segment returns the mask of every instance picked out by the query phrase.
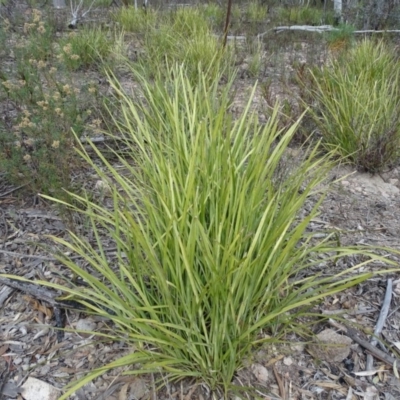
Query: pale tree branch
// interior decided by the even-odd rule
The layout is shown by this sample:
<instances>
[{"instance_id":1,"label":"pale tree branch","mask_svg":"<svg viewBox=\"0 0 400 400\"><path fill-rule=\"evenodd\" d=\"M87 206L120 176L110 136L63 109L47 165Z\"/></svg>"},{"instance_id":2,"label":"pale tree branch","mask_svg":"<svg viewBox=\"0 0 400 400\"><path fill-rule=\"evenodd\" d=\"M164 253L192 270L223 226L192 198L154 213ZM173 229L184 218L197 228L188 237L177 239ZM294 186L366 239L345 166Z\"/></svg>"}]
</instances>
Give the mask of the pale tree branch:
<instances>
[{"instance_id":1,"label":"pale tree branch","mask_svg":"<svg viewBox=\"0 0 400 400\"><path fill-rule=\"evenodd\" d=\"M87 14L91 11L94 4L96 0L93 0L89 7L86 11L82 11L83 1L84 0L80 0L79 4L77 6L76 3L72 0L70 0L70 3L72 18L68 26L71 29L75 29L79 21L83 20Z\"/></svg>"}]
</instances>

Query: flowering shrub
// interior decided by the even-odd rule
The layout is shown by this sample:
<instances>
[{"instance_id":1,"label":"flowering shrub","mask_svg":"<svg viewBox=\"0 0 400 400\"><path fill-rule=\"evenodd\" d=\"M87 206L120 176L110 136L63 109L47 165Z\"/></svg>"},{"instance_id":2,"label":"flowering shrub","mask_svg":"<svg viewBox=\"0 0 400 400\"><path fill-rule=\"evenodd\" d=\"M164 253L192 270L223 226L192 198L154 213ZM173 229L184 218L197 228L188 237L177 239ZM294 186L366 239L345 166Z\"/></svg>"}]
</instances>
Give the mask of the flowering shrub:
<instances>
[{"instance_id":1,"label":"flowering shrub","mask_svg":"<svg viewBox=\"0 0 400 400\"><path fill-rule=\"evenodd\" d=\"M0 96L4 96L15 105L16 113L9 112L0 125L0 170L6 171L10 180L17 184L26 184L31 191L64 196L64 189L71 189L70 182L71 166L77 166L72 129L79 135L83 134L86 127L91 130L100 128L102 122L95 111L102 102L96 83L88 83L80 87L73 83L71 76L65 72L64 60L53 56L51 28L41 19L42 13L33 9L29 21L24 24L23 33L18 37L14 52L16 69L9 71L0 65ZM64 47L69 48L67 43Z\"/></svg>"}]
</instances>

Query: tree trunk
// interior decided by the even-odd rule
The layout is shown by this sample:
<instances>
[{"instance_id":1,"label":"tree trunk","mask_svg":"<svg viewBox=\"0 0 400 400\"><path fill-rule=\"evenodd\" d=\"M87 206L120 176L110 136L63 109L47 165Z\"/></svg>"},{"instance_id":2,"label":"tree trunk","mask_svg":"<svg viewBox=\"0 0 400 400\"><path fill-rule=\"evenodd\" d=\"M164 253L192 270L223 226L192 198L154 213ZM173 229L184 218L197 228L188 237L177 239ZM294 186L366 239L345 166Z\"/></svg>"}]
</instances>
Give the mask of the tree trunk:
<instances>
[{"instance_id":1,"label":"tree trunk","mask_svg":"<svg viewBox=\"0 0 400 400\"><path fill-rule=\"evenodd\" d=\"M342 1L343 0L334 0L334 7L335 17L338 23L342 23L343 21L342 6L343 8Z\"/></svg>"}]
</instances>

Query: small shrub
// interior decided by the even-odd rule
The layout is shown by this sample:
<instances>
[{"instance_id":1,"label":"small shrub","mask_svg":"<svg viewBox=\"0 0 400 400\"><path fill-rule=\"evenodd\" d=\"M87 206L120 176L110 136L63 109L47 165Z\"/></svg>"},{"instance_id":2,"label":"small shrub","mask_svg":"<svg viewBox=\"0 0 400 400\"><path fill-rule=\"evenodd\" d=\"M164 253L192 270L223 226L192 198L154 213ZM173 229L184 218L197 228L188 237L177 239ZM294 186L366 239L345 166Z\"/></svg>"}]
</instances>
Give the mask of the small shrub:
<instances>
[{"instance_id":1,"label":"small shrub","mask_svg":"<svg viewBox=\"0 0 400 400\"><path fill-rule=\"evenodd\" d=\"M266 19L268 11L268 6L264 5L257 1L253 0L247 4L247 6L245 10L245 17L247 21L256 22L262 22Z\"/></svg>"},{"instance_id":2,"label":"small shrub","mask_svg":"<svg viewBox=\"0 0 400 400\"><path fill-rule=\"evenodd\" d=\"M20 112L7 116L8 125L0 124L0 169L5 171L9 180L17 184L26 184L28 189L34 193L45 193L64 197L65 193L63 189L71 188L70 174L73 166L77 166L77 159L74 148L76 144L71 129L75 130L78 135L82 134L86 123L90 122L94 125L101 125L99 118L95 112L96 106L102 103L102 99L97 98L95 85L91 85L84 91L72 84L68 78L57 76L57 68L48 66L43 60L30 59L27 64L22 60L17 60L17 76L0 75L0 90L16 105Z\"/></svg>"},{"instance_id":3,"label":"small shrub","mask_svg":"<svg viewBox=\"0 0 400 400\"><path fill-rule=\"evenodd\" d=\"M139 66L140 71L145 71L151 77L156 76L161 69L165 74L168 70L167 66L176 62L184 64L188 74L193 77L193 82L197 81L199 72L206 73L212 81L220 69L224 70L226 74L230 75L234 61L233 49L229 46L223 50L219 38L214 35L198 9L183 8L173 12L166 18L160 22L158 27L148 32L145 37L145 53L141 56ZM201 64L201 70L198 69Z\"/></svg>"},{"instance_id":4,"label":"small shrub","mask_svg":"<svg viewBox=\"0 0 400 400\"><path fill-rule=\"evenodd\" d=\"M101 177L110 183L114 205L111 210L74 195L84 205L83 212L91 221L95 239L92 244L72 234L71 243L59 238L53 239L68 249L64 254L78 254L87 268L67 256L59 256L60 260L87 283L84 287L76 285L66 287L45 282L41 283L63 290L94 313L107 318L114 324L106 338L131 342L135 351L90 373L60 398L65 399L77 388L112 368L130 366L126 374L161 372L165 381L190 377L204 382L213 391L226 398L230 390L241 391L232 384L235 372L242 366L254 346L279 340L297 317L307 314L307 306L367 278L369 273L353 273L359 266L352 267L350 275L329 276L329 264L344 254L365 254L365 249L332 247L328 237L322 240L305 231L311 219L315 217L324 193L317 191L331 165L326 159L316 159L316 149L310 149L308 155L294 170L277 180L283 154L296 129L296 124L283 131L277 129L277 109L263 127L249 111L254 91L242 115L235 122L229 112L232 80L220 87L221 73L211 84L201 73L194 84L184 67L171 68L166 75L175 77L167 81L162 73L152 83L144 76L135 76L141 87L135 98L127 97L114 77L111 83L121 102L123 120L115 121L123 144L129 151L124 155L115 153L119 165L125 166L126 174L110 165L94 145L94 150L103 162L101 167L81 148L81 153ZM117 259L110 261L103 251L100 231L116 243ZM316 205L299 219L299 213L310 195L316 196ZM323 277L307 268L326 263Z\"/></svg>"},{"instance_id":5,"label":"small shrub","mask_svg":"<svg viewBox=\"0 0 400 400\"><path fill-rule=\"evenodd\" d=\"M209 34L210 30L210 26L207 21L203 16L201 10L197 8L186 7L182 7L170 12L166 19L164 21L164 25L171 27L171 31L177 34L181 37L185 37L189 39L193 39L200 35L205 35Z\"/></svg>"},{"instance_id":6,"label":"small shrub","mask_svg":"<svg viewBox=\"0 0 400 400\"><path fill-rule=\"evenodd\" d=\"M326 39L330 50L336 53L344 50L348 50L350 46L354 44L354 32L355 28L351 25L347 24L340 24L336 30L331 31L326 34Z\"/></svg>"},{"instance_id":7,"label":"small shrub","mask_svg":"<svg viewBox=\"0 0 400 400\"><path fill-rule=\"evenodd\" d=\"M59 57L68 69L72 71L82 68L86 69L93 66L98 65L105 61L112 51L113 47L113 42L111 39L110 34L98 28L84 28L77 32L73 32L68 35L68 37L60 41L60 52Z\"/></svg>"},{"instance_id":8,"label":"small shrub","mask_svg":"<svg viewBox=\"0 0 400 400\"><path fill-rule=\"evenodd\" d=\"M322 9L314 7L304 6L294 6L287 8L279 8L277 11L278 19L285 23L304 25L310 25L333 24L334 22L334 16L332 12L327 12Z\"/></svg>"},{"instance_id":9,"label":"small shrub","mask_svg":"<svg viewBox=\"0 0 400 400\"><path fill-rule=\"evenodd\" d=\"M144 9L136 9L132 6L119 8L113 15L113 18L115 22L119 23L122 29L127 32L138 33L144 34L149 29L153 28L157 20L158 15L156 11L152 9L142 10Z\"/></svg>"},{"instance_id":10,"label":"small shrub","mask_svg":"<svg viewBox=\"0 0 400 400\"><path fill-rule=\"evenodd\" d=\"M248 71L252 77L258 77L262 67L263 61L263 42L259 40L253 40L248 45L247 57L248 63Z\"/></svg>"},{"instance_id":11,"label":"small shrub","mask_svg":"<svg viewBox=\"0 0 400 400\"><path fill-rule=\"evenodd\" d=\"M23 184L29 192L50 194L63 198L67 195L64 189L72 189L70 175L74 168L80 166L75 151L76 142L71 129L79 135L96 130L103 124L102 114L103 102L96 84L77 84L66 68L66 63L78 61L65 57L70 49L69 56L73 55L72 44L65 48L64 53L56 57L54 42L55 38L54 30L48 19L44 19L41 11L33 9L26 12L22 30L15 29L12 33L8 23L4 21L0 37L4 44L13 43L13 47L5 45L0 50L3 56L14 57L11 69L9 63L0 63L0 97L10 102L16 107L10 112L7 106L4 111L4 118L0 118L0 168L11 182L18 185ZM90 35L85 41L91 41L93 46L97 46L96 40ZM86 54L91 51L77 46L78 50ZM68 64L72 69L79 66L75 64ZM79 63L86 59L79 57ZM74 38L70 39L75 46ZM84 31L79 33L85 35Z\"/></svg>"},{"instance_id":12,"label":"small shrub","mask_svg":"<svg viewBox=\"0 0 400 400\"><path fill-rule=\"evenodd\" d=\"M210 26L213 30L221 32L223 27L226 15L226 9L221 7L217 4L213 3L208 3L200 7L200 11Z\"/></svg>"},{"instance_id":13,"label":"small shrub","mask_svg":"<svg viewBox=\"0 0 400 400\"><path fill-rule=\"evenodd\" d=\"M400 68L397 60L392 51L381 42L365 40L322 69L314 69L311 73L311 89L307 91L313 101L312 114L324 139L325 146L331 150L336 149L337 153L353 162L359 169L372 172L378 172L389 166L394 165L398 160L400 153Z\"/></svg>"},{"instance_id":14,"label":"small shrub","mask_svg":"<svg viewBox=\"0 0 400 400\"><path fill-rule=\"evenodd\" d=\"M53 47L54 31L51 25L50 25L43 19L42 12L36 9L33 9L28 20L24 23L22 36L20 37L15 45L15 58L28 62L30 58L32 58L43 61L47 61L52 57L53 51Z\"/></svg>"}]
</instances>

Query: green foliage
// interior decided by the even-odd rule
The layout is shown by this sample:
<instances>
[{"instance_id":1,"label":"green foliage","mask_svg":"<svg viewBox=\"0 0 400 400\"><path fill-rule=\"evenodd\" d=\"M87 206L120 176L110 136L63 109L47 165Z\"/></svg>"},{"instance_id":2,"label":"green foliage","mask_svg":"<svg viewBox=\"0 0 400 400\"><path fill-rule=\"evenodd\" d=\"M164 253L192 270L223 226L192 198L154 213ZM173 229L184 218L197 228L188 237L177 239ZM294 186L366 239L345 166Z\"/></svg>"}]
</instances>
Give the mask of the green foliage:
<instances>
[{"instance_id":1,"label":"green foliage","mask_svg":"<svg viewBox=\"0 0 400 400\"><path fill-rule=\"evenodd\" d=\"M193 39L197 36L207 34L209 34L209 25L207 21L203 18L201 11L197 8L192 8L184 7L170 12L165 21L171 27L173 31L181 36L186 35L188 38Z\"/></svg>"},{"instance_id":2,"label":"green foliage","mask_svg":"<svg viewBox=\"0 0 400 400\"><path fill-rule=\"evenodd\" d=\"M199 66L201 64L201 73L207 73L211 81L220 70L224 70L228 75L230 74L234 63L232 47L228 47L223 50L220 40L212 32L207 22L203 17L199 9L185 8L181 8L167 15L164 19L160 20L157 28L147 32L145 39L144 53L140 58L139 71L145 71L152 78L158 74L160 70L168 73L167 65L175 62L184 64L188 74L192 76L194 82L198 80Z\"/></svg>"},{"instance_id":3,"label":"green foliage","mask_svg":"<svg viewBox=\"0 0 400 400\"><path fill-rule=\"evenodd\" d=\"M223 28L226 16L226 9L221 7L215 3L207 3L200 7L199 9L201 13L210 26L215 30L221 31Z\"/></svg>"},{"instance_id":4,"label":"green foliage","mask_svg":"<svg viewBox=\"0 0 400 400\"><path fill-rule=\"evenodd\" d=\"M93 66L98 65L105 61L110 55L113 49L113 42L110 36L110 34L98 28L84 28L76 32L70 33L67 38L60 40L60 49L61 51L59 56L69 70L76 70L82 68L86 69Z\"/></svg>"},{"instance_id":5,"label":"green foliage","mask_svg":"<svg viewBox=\"0 0 400 400\"><path fill-rule=\"evenodd\" d=\"M95 104L94 95L87 90L83 93L67 78L59 78L56 67L49 67L41 60L30 59L30 63L19 65L18 69L19 79L11 76L2 75L0 90L22 111L9 117L12 125L10 129L4 125L0 125L0 170L4 170L11 181L18 184L27 184L29 189L36 193L40 192L64 197L63 188L70 188L70 181L71 165L77 165L74 148L75 141L70 128L75 130L77 134L82 134L86 123L90 120L89 116ZM92 103L89 108L88 102Z\"/></svg>"},{"instance_id":6,"label":"green foliage","mask_svg":"<svg viewBox=\"0 0 400 400\"><path fill-rule=\"evenodd\" d=\"M322 9L314 7L304 6L292 6L294 7L282 8L284 7L278 9L277 12L278 19L283 21L285 23L304 25L316 25L327 24L334 25L334 16L332 12L327 12Z\"/></svg>"},{"instance_id":7,"label":"green foliage","mask_svg":"<svg viewBox=\"0 0 400 400\"><path fill-rule=\"evenodd\" d=\"M344 50L349 48L354 42L354 33L355 29L354 26L347 24L340 24L336 30L331 31L326 34L326 39L329 46L331 50L335 51L336 50Z\"/></svg>"},{"instance_id":8,"label":"green foliage","mask_svg":"<svg viewBox=\"0 0 400 400\"><path fill-rule=\"evenodd\" d=\"M54 33L52 26L47 23L42 17L42 11L33 8L29 20L24 23L23 30L23 34L19 39L15 46L15 54L16 58L28 62L32 58L39 60L45 61L52 57Z\"/></svg>"},{"instance_id":9,"label":"green foliage","mask_svg":"<svg viewBox=\"0 0 400 400\"><path fill-rule=\"evenodd\" d=\"M308 92L313 102L312 114L323 136L324 142L327 148L336 150L341 156L346 157L362 170L373 172L379 172L398 161L400 144L400 69L398 61L392 51L381 42L365 40L322 69L314 69L311 75L312 86Z\"/></svg>"},{"instance_id":10,"label":"green foliage","mask_svg":"<svg viewBox=\"0 0 400 400\"><path fill-rule=\"evenodd\" d=\"M65 194L64 189L71 188L70 178L71 168L78 164L74 149L75 143L71 128L79 135L86 130L97 129L101 123L95 109L101 107L101 101L95 84L77 86L65 71L65 62L54 57L53 52L54 35L39 10L32 10L21 34L13 37L16 44L12 50L14 61L13 68L9 69L6 63L0 65L0 96L15 105L16 112L8 113L0 122L0 170L4 171L10 181L16 184L24 184L29 191L51 194L64 198ZM6 41L10 33L5 25L4 32ZM9 47L4 47L4 53L11 56ZM87 122L93 126L86 126Z\"/></svg>"},{"instance_id":11,"label":"green foliage","mask_svg":"<svg viewBox=\"0 0 400 400\"><path fill-rule=\"evenodd\" d=\"M254 22L262 22L266 19L268 11L268 6L264 4L264 5L259 2L260 1L255 1L253 0L248 3L246 8L245 11L245 16L246 20Z\"/></svg>"},{"instance_id":12,"label":"green foliage","mask_svg":"<svg viewBox=\"0 0 400 400\"><path fill-rule=\"evenodd\" d=\"M263 62L263 42L260 40L253 40L248 42L247 49L248 71L252 77L258 77L259 73L260 73Z\"/></svg>"},{"instance_id":13,"label":"green foliage","mask_svg":"<svg viewBox=\"0 0 400 400\"><path fill-rule=\"evenodd\" d=\"M144 34L148 29L155 27L155 24L159 16L156 10L150 9L146 10L140 9L136 9L132 6L128 7L123 7L118 9L113 15L113 19L121 26L124 31Z\"/></svg>"},{"instance_id":14,"label":"green foliage","mask_svg":"<svg viewBox=\"0 0 400 400\"><path fill-rule=\"evenodd\" d=\"M283 131L277 129L277 109L265 125L260 125L256 116L249 113L252 95L242 115L235 121L229 113L232 80L220 87L221 74L211 83L200 73L195 85L183 66L168 69L169 81L160 73L151 84L145 76L136 76L141 88L133 99L126 95L115 78L111 76L111 83L121 102L123 118L115 121L124 148L129 149L125 155L115 154L126 173L117 170L92 146L104 165L98 166L81 147L82 156L110 186L114 205L111 210L74 195L83 206L83 213L91 220L95 243L89 244L85 239L72 235L71 243L59 238L53 239L67 248L68 254L80 254L88 270L67 256L60 256L60 260L87 283L84 288L69 281L68 288L50 283L41 283L63 290L94 313L105 317L114 323L107 338L128 341L135 347L135 351L89 374L60 398L65 399L80 386L110 369L120 366L132 366L125 374L162 372L165 381L189 377L203 380L211 389L227 393L232 387L232 378L254 346L263 342L272 343L280 339L296 317L307 313L307 305L368 278L369 273L329 276L329 263L345 255L366 251L332 247L328 237L321 241L305 230L313 217L324 194L317 191L331 166L327 159L316 159L317 149L310 149L306 158L290 173L280 174L284 152L296 129L297 123ZM102 246L100 231L115 242L117 249L116 260L109 262ZM299 218L299 213L311 194L318 200L307 216ZM328 272L320 277L308 267L324 262ZM261 329L271 335L261 337Z\"/></svg>"}]
</instances>

